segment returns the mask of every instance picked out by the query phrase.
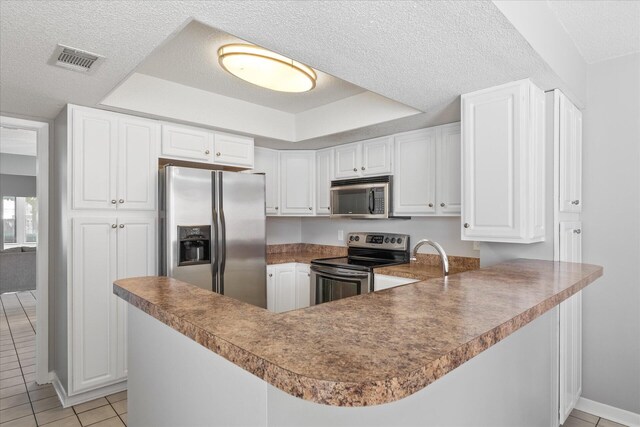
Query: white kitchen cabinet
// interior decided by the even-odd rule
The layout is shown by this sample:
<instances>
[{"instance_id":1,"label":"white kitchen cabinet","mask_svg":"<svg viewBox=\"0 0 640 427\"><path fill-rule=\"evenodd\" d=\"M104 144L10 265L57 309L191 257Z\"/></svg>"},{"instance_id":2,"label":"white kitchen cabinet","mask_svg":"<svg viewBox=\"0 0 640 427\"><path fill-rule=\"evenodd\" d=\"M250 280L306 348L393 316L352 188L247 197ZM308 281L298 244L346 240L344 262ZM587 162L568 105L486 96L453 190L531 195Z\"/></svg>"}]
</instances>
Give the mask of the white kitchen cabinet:
<instances>
[{"instance_id":1,"label":"white kitchen cabinet","mask_svg":"<svg viewBox=\"0 0 640 427\"><path fill-rule=\"evenodd\" d=\"M77 217L72 218L72 265L70 318L72 322L69 343L71 358L69 362L70 382L69 396L106 386L124 380L127 376L126 353L126 303L113 295L113 281L120 278L156 275L156 218L113 216Z\"/></svg>"},{"instance_id":2,"label":"white kitchen cabinet","mask_svg":"<svg viewBox=\"0 0 640 427\"><path fill-rule=\"evenodd\" d=\"M254 165L254 138L216 132L214 135L213 151L215 154L212 161L216 164L252 168Z\"/></svg>"},{"instance_id":3,"label":"white kitchen cabinet","mask_svg":"<svg viewBox=\"0 0 640 427\"><path fill-rule=\"evenodd\" d=\"M157 256L156 235L157 226L155 218L143 217L127 217L119 216L117 220L118 225L117 238L117 279L136 277L151 276L156 274L156 260ZM127 363L127 303L118 297L117 304L118 336L117 341L118 352L117 359L117 378L124 379L128 376Z\"/></svg>"},{"instance_id":4,"label":"white kitchen cabinet","mask_svg":"<svg viewBox=\"0 0 640 427\"><path fill-rule=\"evenodd\" d=\"M559 305L559 349L560 355L559 372L560 424L564 422L575 407L577 402L581 395L582 387L582 290L570 297ZM582 263L581 250L582 225L580 221L561 221L559 229L559 261Z\"/></svg>"},{"instance_id":5,"label":"white kitchen cabinet","mask_svg":"<svg viewBox=\"0 0 640 427\"><path fill-rule=\"evenodd\" d=\"M162 144L161 155L162 157L204 162L212 162L213 141L214 137L213 132L203 129L167 123L162 123Z\"/></svg>"},{"instance_id":6,"label":"white kitchen cabinet","mask_svg":"<svg viewBox=\"0 0 640 427\"><path fill-rule=\"evenodd\" d=\"M559 204L560 212L571 213L579 213L582 209L582 114L580 110L569 101L567 97L558 91L559 101L559 116L558 120L559 124Z\"/></svg>"},{"instance_id":7,"label":"white kitchen cabinet","mask_svg":"<svg viewBox=\"0 0 640 427\"><path fill-rule=\"evenodd\" d=\"M78 217L73 219L71 307L67 318L72 322L70 341L71 360L70 369L70 386L69 395L92 389L117 381L118 377L118 337L117 298L112 291L112 283L117 277L117 217L113 215L93 218Z\"/></svg>"},{"instance_id":8,"label":"white kitchen cabinet","mask_svg":"<svg viewBox=\"0 0 640 427\"><path fill-rule=\"evenodd\" d=\"M432 214L436 212L436 148L438 129L430 128L405 133L395 136L395 171L393 184L394 188L393 195L393 213L397 215L409 215Z\"/></svg>"},{"instance_id":9,"label":"white kitchen cabinet","mask_svg":"<svg viewBox=\"0 0 640 427\"><path fill-rule=\"evenodd\" d=\"M118 129L119 135L117 159L117 197L119 210L143 210L156 211L156 204L158 165L158 153L160 142L160 124L154 121L130 117L124 117L118 119Z\"/></svg>"},{"instance_id":10,"label":"white kitchen cabinet","mask_svg":"<svg viewBox=\"0 0 640 427\"><path fill-rule=\"evenodd\" d=\"M116 115L97 110L81 108L74 108L71 112L72 130L71 134L72 146L72 176L71 180L72 192L72 203L74 209L116 209L117 195L117 175L118 121Z\"/></svg>"},{"instance_id":11,"label":"white kitchen cabinet","mask_svg":"<svg viewBox=\"0 0 640 427\"><path fill-rule=\"evenodd\" d=\"M255 159L253 171L256 173L265 173L265 193L266 211L267 215L277 215L279 212L279 192L280 188L279 157L278 151L259 147L255 147Z\"/></svg>"},{"instance_id":12,"label":"white kitchen cabinet","mask_svg":"<svg viewBox=\"0 0 640 427\"><path fill-rule=\"evenodd\" d=\"M545 234L544 213L544 117L545 101L543 92L527 79L462 95L462 240L519 243L543 242Z\"/></svg>"},{"instance_id":13,"label":"white kitchen cabinet","mask_svg":"<svg viewBox=\"0 0 640 427\"><path fill-rule=\"evenodd\" d=\"M315 151L295 151L282 151L280 154L280 169L281 175L280 180L281 214L286 215L309 216L314 214L315 162Z\"/></svg>"},{"instance_id":14,"label":"white kitchen cabinet","mask_svg":"<svg viewBox=\"0 0 640 427\"><path fill-rule=\"evenodd\" d=\"M76 107L72 111L72 193L72 209L127 210L156 210L158 148L160 141L160 126L157 122L103 111Z\"/></svg>"},{"instance_id":15,"label":"white kitchen cabinet","mask_svg":"<svg viewBox=\"0 0 640 427\"><path fill-rule=\"evenodd\" d=\"M296 274L295 263L275 265L275 286L273 311L278 313L293 310L296 308Z\"/></svg>"},{"instance_id":16,"label":"white kitchen cabinet","mask_svg":"<svg viewBox=\"0 0 640 427\"><path fill-rule=\"evenodd\" d=\"M267 278L266 282L267 290L267 310L275 313L276 283L276 265L267 265L266 271L267 273Z\"/></svg>"},{"instance_id":17,"label":"white kitchen cabinet","mask_svg":"<svg viewBox=\"0 0 640 427\"><path fill-rule=\"evenodd\" d=\"M338 179L354 178L360 176L360 166L361 162L360 157L361 155L358 142L353 144L350 144L339 146L335 148L335 178Z\"/></svg>"},{"instance_id":18,"label":"white kitchen cabinet","mask_svg":"<svg viewBox=\"0 0 640 427\"><path fill-rule=\"evenodd\" d=\"M311 299L310 274L310 265L301 263L297 263L295 267L296 279L296 309L309 307Z\"/></svg>"},{"instance_id":19,"label":"white kitchen cabinet","mask_svg":"<svg viewBox=\"0 0 640 427\"><path fill-rule=\"evenodd\" d=\"M459 215L461 211L461 140L460 123L453 123L445 125L439 127L439 132L436 150L437 151L436 176L437 189L436 192L436 203L437 213L441 215Z\"/></svg>"},{"instance_id":20,"label":"white kitchen cabinet","mask_svg":"<svg viewBox=\"0 0 640 427\"><path fill-rule=\"evenodd\" d=\"M316 157L316 215L330 215L330 192L331 182L333 178L334 158L334 149L317 150Z\"/></svg>"},{"instance_id":21,"label":"white kitchen cabinet","mask_svg":"<svg viewBox=\"0 0 640 427\"><path fill-rule=\"evenodd\" d=\"M392 137L384 137L371 140L363 141L358 144L361 148L362 156L361 154L362 164L360 167L361 174L362 176L385 175L392 173L392 161L393 139Z\"/></svg>"},{"instance_id":22,"label":"white kitchen cabinet","mask_svg":"<svg viewBox=\"0 0 640 427\"><path fill-rule=\"evenodd\" d=\"M374 291L378 291L395 287L411 283L417 282L419 280L412 279L393 276L374 274Z\"/></svg>"},{"instance_id":23,"label":"white kitchen cabinet","mask_svg":"<svg viewBox=\"0 0 640 427\"><path fill-rule=\"evenodd\" d=\"M341 146L335 148L335 178L340 179L353 178L366 176L387 175L392 173L392 161L393 141L393 137L383 137Z\"/></svg>"}]
</instances>

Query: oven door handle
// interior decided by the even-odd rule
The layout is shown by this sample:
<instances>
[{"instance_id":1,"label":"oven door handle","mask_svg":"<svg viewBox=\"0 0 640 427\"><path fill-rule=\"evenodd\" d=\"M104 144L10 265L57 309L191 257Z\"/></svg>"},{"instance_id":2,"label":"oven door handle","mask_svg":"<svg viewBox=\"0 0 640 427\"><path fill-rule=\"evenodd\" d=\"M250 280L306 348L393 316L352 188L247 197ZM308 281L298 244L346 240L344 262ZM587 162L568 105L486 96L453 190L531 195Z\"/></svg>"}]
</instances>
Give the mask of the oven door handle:
<instances>
[{"instance_id":1,"label":"oven door handle","mask_svg":"<svg viewBox=\"0 0 640 427\"><path fill-rule=\"evenodd\" d=\"M346 278L361 279L365 279L369 277L369 273L365 272L355 272L353 273L342 270L338 271L332 268L331 270L327 269L319 268L312 265L310 270L316 273L333 279L342 280Z\"/></svg>"}]
</instances>

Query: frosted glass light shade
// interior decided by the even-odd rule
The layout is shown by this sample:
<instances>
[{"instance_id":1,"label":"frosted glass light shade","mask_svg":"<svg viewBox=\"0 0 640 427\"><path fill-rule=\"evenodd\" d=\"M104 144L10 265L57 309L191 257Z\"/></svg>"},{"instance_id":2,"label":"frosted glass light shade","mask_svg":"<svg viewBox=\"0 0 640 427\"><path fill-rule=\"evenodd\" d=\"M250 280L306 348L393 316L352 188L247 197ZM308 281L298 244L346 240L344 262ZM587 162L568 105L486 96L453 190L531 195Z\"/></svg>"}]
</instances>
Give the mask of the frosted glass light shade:
<instances>
[{"instance_id":1,"label":"frosted glass light shade","mask_svg":"<svg viewBox=\"0 0 640 427\"><path fill-rule=\"evenodd\" d=\"M250 83L276 91L287 92L305 92L315 88L317 76L313 69L303 64L278 54L257 46L245 44L229 44L219 48L218 57L220 65L229 73Z\"/></svg>"}]
</instances>

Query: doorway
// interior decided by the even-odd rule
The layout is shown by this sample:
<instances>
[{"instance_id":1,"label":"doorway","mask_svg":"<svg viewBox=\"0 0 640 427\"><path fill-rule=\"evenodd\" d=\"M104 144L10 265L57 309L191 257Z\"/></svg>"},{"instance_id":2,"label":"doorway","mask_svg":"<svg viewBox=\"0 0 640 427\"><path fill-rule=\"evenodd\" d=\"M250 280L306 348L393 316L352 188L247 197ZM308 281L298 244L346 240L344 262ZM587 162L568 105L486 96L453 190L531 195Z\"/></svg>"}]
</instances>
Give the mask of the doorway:
<instances>
[{"instance_id":1,"label":"doorway","mask_svg":"<svg viewBox=\"0 0 640 427\"><path fill-rule=\"evenodd\" d=\"M48 300L48 223L49 123L5 116L0 116L0 211L2 218L0 225L0 244L3 280L1 286L4 319L2 335L5 341L10 337L14 345L16 362L24 375L40 384L49 383Z\"/></svg>"}]
</instances>

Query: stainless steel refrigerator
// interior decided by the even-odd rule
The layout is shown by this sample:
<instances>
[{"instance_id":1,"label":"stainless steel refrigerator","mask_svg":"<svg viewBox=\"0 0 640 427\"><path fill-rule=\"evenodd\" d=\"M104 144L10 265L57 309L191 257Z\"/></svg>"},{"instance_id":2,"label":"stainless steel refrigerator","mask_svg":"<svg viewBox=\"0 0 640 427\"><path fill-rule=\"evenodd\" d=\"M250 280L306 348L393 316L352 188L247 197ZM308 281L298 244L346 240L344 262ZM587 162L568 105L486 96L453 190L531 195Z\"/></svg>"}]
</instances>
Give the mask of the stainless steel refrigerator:
<instances>
[{"instance_id":1,"label":"stainless steel refrigerator","mask_svg":"<svg viewBox=\"0 0 640 427\"><path fill-rule=\"evenodd\" d=\"M265 202L265 176L261 175L173 166L166 166L160 170L160 256L161 274L181 280L212 291L262 307L266 309L266 225Z\"/></svg>"}]
</instances>

